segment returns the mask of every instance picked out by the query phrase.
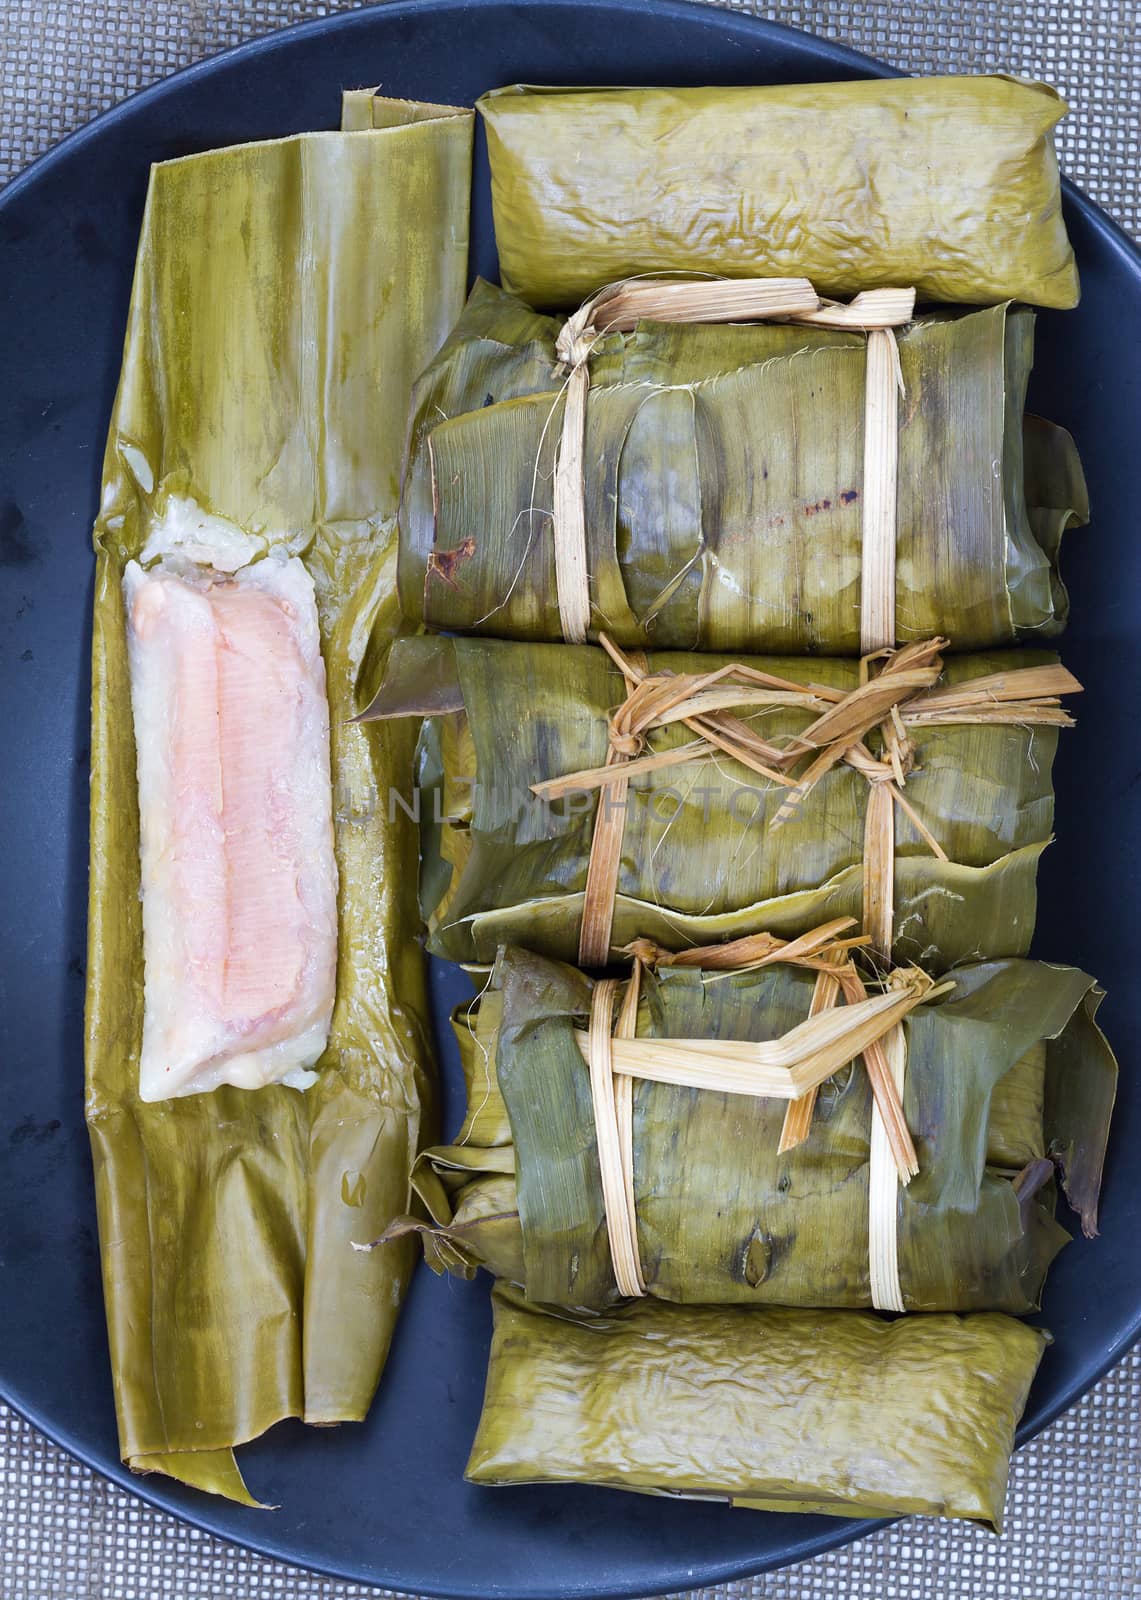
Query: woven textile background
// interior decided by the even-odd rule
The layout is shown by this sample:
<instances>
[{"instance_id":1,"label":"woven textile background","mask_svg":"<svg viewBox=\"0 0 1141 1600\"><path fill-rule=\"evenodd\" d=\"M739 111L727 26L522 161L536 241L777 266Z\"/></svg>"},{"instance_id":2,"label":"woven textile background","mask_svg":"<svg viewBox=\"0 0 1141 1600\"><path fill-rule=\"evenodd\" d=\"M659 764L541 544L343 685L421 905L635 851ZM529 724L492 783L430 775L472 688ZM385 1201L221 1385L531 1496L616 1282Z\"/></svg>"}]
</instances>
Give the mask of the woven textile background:
<instances>
[{"instance_id":1,"label":"woven textile background","mask_svg":"<svg viewBox=\"0 0 1141 1600\"><path fill-rule=\"evenodd\" d=\"M701 1592L700 1600L1045 1600L1121 1600L1141 1594L1141 1359L1139 1350L1014 1461L1003 1540L971 1528L914 1518L848 1548L766 1577ZM713 0L847 43L910 71L1008 71L1046 79L1061 89L1073 109L1058 138L1063 166L1135 237L1141 236L1141 0L969 0L944 5L935 0L830 0L772 5ZM358 1600L387 1592L315 1577L237 1550L151 1509L87 1471L0 1405L0 1600ZM0 0L0 183L97 112L193 60L292 22L356 7L357 0Z\"/></svg>"}]
</instances>

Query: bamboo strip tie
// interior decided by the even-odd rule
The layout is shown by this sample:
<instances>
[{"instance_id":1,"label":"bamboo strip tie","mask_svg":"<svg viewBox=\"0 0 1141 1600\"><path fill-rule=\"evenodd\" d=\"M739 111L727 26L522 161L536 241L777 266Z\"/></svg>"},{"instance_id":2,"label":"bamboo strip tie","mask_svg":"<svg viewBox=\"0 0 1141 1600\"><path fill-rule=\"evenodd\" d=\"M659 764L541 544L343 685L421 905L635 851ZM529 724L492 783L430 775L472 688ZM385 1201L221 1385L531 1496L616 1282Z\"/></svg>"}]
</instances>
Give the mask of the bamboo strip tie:
<instances>
[{"instance_id":1,"label":"bamboo strip tie","mask_svg":"<svg viewBox=\"0 0 1141 1600\"><path fill-rule=\"evenodd\" d=\"M632 775L724 752L788 790L772 826L792 816L817 782L841 760L862 774L869 784L863 856L864 928L874 952L889 961L893 942L895 809L903 810L937 858L947 856L902 792L913 758L908 727L961 724L1073 725L1058 697L1082 687L1062 665L1022 668L940 688L941 639L874 653L860 663L860 682L848 692L791 682L740 664L699 675L649 674L641 661L626 657L603 635L600 641L623 671L628 696L611 718L608 765L532 786L535 793L551 798L594 787L603 790L594 829L580 936L580 965L597 966L608 962L621 856L626 790ZM863 1055L874 1093L869 1180L869 1267L872 1303L879 1309L903 1309L897 1259L898 1189L914 1172L914 1150L901 1107L906 1054L902 1028L895 1022L885 1036L872 1041ZM731 710L771 706L811 707L819 712L809 727L784 747L762 739ZM796 1084L782 1134L781 1147L788 1149L808 1132L815 1088L843 1062L835 1062L823 1076ZM680 722L698 737L674 750L645 753L646 738L653 730ZM838 986L849 1006L860 1005L864 987L851 964L838 970ZM810 1021L819 1023L839 997L819 978ZM610 1071L624 1072L629 1046L612 1045ZM877 759L864 740L878 726L885 750ZM795 779L789 772L807 757L809 765ZM620 785L621 805L614 803L614 786Z\"/></svg>"},{"instance_id":2,"label":"bamboo strip tie","mask_svg":"<svg viewBox=\"0 0 1141 1600\"><path fill-rule=\"evenodd\" d=\"M863 1054L877 1106L886 1088L896 1107L879 1125L884 1139L906 1139L910 1175L918 1169L899 1099L899 1085L874 1071L882 1063L881 1041L901 1034L900 1022L913 1008L953 987L948 983L937 986L916 967L895 973L882 993L869 997L851 961L850 950L867 941L839 939L853 919L838 919L798 941L784 942L766 934L735 942L740 965L732 965L723 946L671 957L644 940L629 948L635 960L615 1024L614 1007L623 986L618 979L599 979L594 986L588 1031L576 1031L576 1039L588 1068L606 1225L616 1283L622 1296L634 1298L647 1293L638 1244L634 1188L632 1096L633 1079L791 1102L798 1106L839 1068ZM721 971L751 970L780 961L817 969L818 983L808 1018L778 1039L765 1042L639 1038L634 1035L642 969L647 963L701 965L707 960ZM839 1009L815 1004L822 977L850 1002Z\"/></svg>"},{"instance_id":3,"label":"bamboo strip tie","mask_svg":"<svg viewBox=\"0 0 1141 1600\"><path fill-rule=\"evenodd\" d=\"M629 692L610 720L607 764L531 785L533 793L549 801L597 789L610 797L596 814L579 945L579 965L594 968L608 963L624 826L626 786L633 776L723 754L788 791L770 826L777 827L793 815L830 768L843 761L867 779L870 792L865 828L865 918L876 948L886 957L890 953L895 808L906 814L932 853L946 860L944 851L903 793L913 756L907 730L913 726L989 724L1073 726L1073 719L1061 705L1059 696L1081 690L1078 681L1061 664L1020 668L939 689L942 639L913 644L862 661L859 685L848 691L792 682L739 663L702 674L648 673L642 661L622 653L604 633L599 640L623 673ZM809 708L819 713L805 730L783 745L764 740L733 709ZM696 738L671 750L646 751L649 734L681 722ZM883 741L884 756L875 757L864 740L878 727Z\"/></svg>"},{"instance_id":4,"label":"bamboo strip tie","mask_svg":"<svg viewBox=\"0 0 1141 1600\"><path fill-rule=\"evenodd\" d=\"M617 770L612 784L600 792L599 810L606 813L607 821L593 830L584 893L584 906L591 906L589 924L585 916L580 935L580 962L585 965L603 965L606 958L591 961L583 957L583 948L589 955L600 950L609 951L614 908L614 891L620 870L625 808L627 802L629 778L626 760L620 748L611 742L607 762ZM635 674L645 676L649 671L647 659L641 652L634 652L628 660L625 681L628 696L634 692L638 679Z\"/></svg>"},{"instance_id":5,"label":"bamboo strip tie","mask_svg":"<svg viewBox=\"0 0 1141 1600\"><path fill-rule=\"evenodd\" d=\"M635 1298L646 1293L632 1208L632 1137L628 1146L624 1135L631 1134L631 1118L619 1119L612 1056L613 1007L620 985L617 979L601 979L596 983L592 998L588 1044L584 1054L588 1063L603 1197L613 1267L620 1294Z\"/></svg>"},{"instance_id":6,"label":"bamboo strip tie","mask_svg":"<svg viewBox=\"0 0 1141 1600\"><path fill-rule=\"evenodd\" d=\"M871 1299L874 1308L902 1313L906 1310L899 1273L898 1247L899 1183L892 1157L886 1126L874 1101L872 1112L869 1158L869 1256L868 1260ZM891 1028L880 1043L887 1070L902 1100L906 1068L906 1037L900 1025Z\"/></svg>"},{"instance_id":7,"label":"bamboo strip tie","mask_svg":"<svg viewBox=\"0 0 1141 1600\"><path fill-rule=\"evenodd\" d=\"M805 1142L808 1138L820 1086L815 1086L789 1104L786 1111L778 1147L778 1154L786 1153ZM810 1016L817 1015L835 1006L841 998L841 989L838 975L821 969L817 974L809 1012Z\"/></svg>"},{"instance_id":8,"label":"bamboo strip tie","mask_svg":"<svg viewBox=\"0 0 1141 1600\"><path fill-rule=\"evenodd\" d=\"M865 481L862 536L865 564L873 563L864 584L880 594L883 572L890 574L890 624L876 617L876 642L862 648L878 649L894 636L895 482L898 447L897 386L903 388L894 329L912 319L916 291L891 288L861 292L847 306L822 299L807 278L680 280L650 277L611 284L586 301L562 327L555 349L566 375L562 421L555 462L552 511L556 595L563 639L572 643L586 642L591 624L590 579L586 533L584 475L586 410L590 384L590 356L597 341L609 332L631 331L642 321L705 323L772 320L868 334L865 422ZM864 599L865 617L874 614Z\"/></svg>"},{"instance_id":9,"label":"bamboo strip tie","mask_svg":"<svg viewBox=\"0 0 1141 1600\"><path fill-rule=\"evenodd\" d=\"M864 926L875 952L888 961L894 940L895 814L902 809L937 858L947 857L902 793L913 758L906 727L960 723L1072 725L1057 697L1081 687L1063 667L1027 668L939 689L942 639L896 649L895 610L899 402L904 384L894 328L911 320L915 291L890 289L857 295L848 307L819 300L807 279L694 282L653 279L612 284L583 305L561 330L557 354L569 373L555 475L553 517L557 593L564 639L583 642L591 624L583 472L590 350L605 332L632 330L641 319L696 322L775 318L831 328L859 328L867 334L861 546L861 659L859 687L847 694L781 681L741 665L675 681L623 656L602 633L600 641L625 674L627 699L611 720L607 766L533 788L548 798L586 788L602 788L591 850L580 935L579 964L601 966L609 956L627 792L631 776L722 752L789 791L772 825L788 820L821 777L841 760L859 770L869 782L863 857ZM902 1111L907 1041L897 1021L863 1053L874 1091L869 1174L869 1268L872 1302L878 1309L904 1310L898 1271L898 1190L911 1174L901 1155L901 1137L915 1155ZM760 738L730 711L783 705L820 710L813 725L784 750ZM808 1022L818 1022L841 998L858 1007L864 987L849 959L819 966ZM791 1098L781 1135L782 1152L808 1137L818 1084ZM646 734L680 720L697 738L678 750L645 753ZM624 1160L633 1265L640 1280L627 1145ZM885 755L875 758L863 740L878 725ZM610 1082L628 1082L608 1041ZM813 758L795 781L787 770L807 754Z\"/></svg>"},{"instance_id":10,"label":"bamboo strip tie","mask_svg":"<svg viewBox=\"0 0 1141 1600\"><path fill-rule=\"evenodd\" d=\"M637 940L621 952L644 966L697 966L707 971L749 971L778 962L814 969L818 976L808 1017L815 1017L843 999L851 1006L867 1002L867 990L849 954L872 943L869 933L843 939L839 936L855 926L855 918L839 918L789 942L763 932L727 944L701 947L670 955L648 940ZM883 1045L878 1038L871 1038L862 1050L875 1104L898 1180L906 1185L918 1170L918 1161L902 1107L902 1085L897 1086ZM807 1072L796 1074L801 1090L789 1105L778 1153L785 1152L808 1137L811 1107L820 1083L830 1074L814 1063ZM918 969L910 968L890 979L895 986L907 981ZM788 1120L792 1113L805 1121L798 1138ZM778 1086L772 1090L776 1098L788 1097ZM818 1047L826 1044L823 1034L817 1034ZM932 990L931 995L941 994L948 985Z\"/></svg>"},{"instance_id":11,"label":"bamboo strip tie","mask_svg":"<svg viewBox=\"0 0 1141 1600\"><path fill-rule=\"evenodd\" d=\"M864 656L895 644L895 584L897 524L897 486L899 443L898 409L904 386L895 333L889 329L871 329L867 335L862 516L861 604L861 650Z\"/></svg>"},{"instance_id":12,"label":"bamboo strip tie","mask_svg":"<svg viewBox=\"0 0 1141 1600\"><path fill-rule=\"evenodd\" d=\"M855 926L855 918L839 918L788 942L765 932L722 944L672 953L662 950L649 940L636 940L621 952L646 966L698 966L707 971L749 971L780 961L816 968L817 977L808 1015L814 1016L836 1005L842 997L838 971L849 959L849 952L870 943L867 934L841 939L840 935ZM803 1143L808 1138L818 1092L818 1085L788 1104L777 1153L783 1154ZM901 1152L905 1162L915 1153L905 1147Z\"/></svg>"}]
</instances>

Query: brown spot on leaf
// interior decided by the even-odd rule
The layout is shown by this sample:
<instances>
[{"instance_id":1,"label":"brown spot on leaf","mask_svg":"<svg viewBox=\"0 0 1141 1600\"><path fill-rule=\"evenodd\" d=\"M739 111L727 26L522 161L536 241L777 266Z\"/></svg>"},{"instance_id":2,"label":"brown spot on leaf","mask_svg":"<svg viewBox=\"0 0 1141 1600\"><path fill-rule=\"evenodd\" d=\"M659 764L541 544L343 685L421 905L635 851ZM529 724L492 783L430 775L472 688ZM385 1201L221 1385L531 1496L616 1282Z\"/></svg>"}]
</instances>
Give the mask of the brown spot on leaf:
<instances>
[{"instance_id":1,"label":"brown spot on leaf","mask_svg":"<svg viewBox=\"0 0 1141 1600\"><path fill-rule=\"evenodd\" d=\"M468 536L454 549L442 552L434 551L430 553L427 566L427 576L435 575L454 588L458 588L455 578L456 571L460 565L475 554L476 544L473 536Z\"/></svg>"},{"instance_id":2,"label":"brown spot on leaf","mask_svg":"<svg viewBox=\"0 0 1141 1600\"><path fill-rule=\"evenodd\" d=\"M766 1280L771 1270L773 1249L771 1238L757 1226L745 1243L741 1261L741 1274L745 1282L751 1287L757 1287Z\"/></svg>"},{"instance_id":3,"label":"brown spot on leaf","mask_svg":"<svg viewBox=\"0 0 1141 1600\"><path fill-rule=\"evenodd\" d=\"M828 512L833 508L833 501L829 498L822 498L815 502L805 503L804 508L804 514L809 517ZM852 490L842 492L839 498L840 504L850 504L856 497L856 491Z\"/></svg>"}]
</instances>

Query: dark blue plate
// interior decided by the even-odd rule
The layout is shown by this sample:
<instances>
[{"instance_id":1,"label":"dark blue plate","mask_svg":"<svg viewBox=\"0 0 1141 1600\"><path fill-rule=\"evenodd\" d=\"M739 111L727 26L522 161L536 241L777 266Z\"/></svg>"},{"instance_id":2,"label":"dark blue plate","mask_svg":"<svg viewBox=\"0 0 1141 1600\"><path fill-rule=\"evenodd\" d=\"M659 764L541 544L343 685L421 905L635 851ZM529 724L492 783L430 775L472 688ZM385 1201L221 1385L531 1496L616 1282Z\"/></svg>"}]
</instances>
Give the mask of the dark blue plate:
<instances>
[{"instance_id":1,"label":"dark blue plate","mask_svg":"<svg viewBox=\"0 0 1141 1600\"><path fill-rule=\"evenodd\" d=\"M91 559L89 540L149 163L214 146L335 125L340 88L382 81L387 93L457 103L509 82L774 83L885 74L887 69L837 46L724 11L652 0L576 0L517 6L486 0L401 0L272 36L184 72L105 115L35 165L0 197L0 340L6 376L0 395L0 749L3 774L0 889L0 1383L5 1397L41 1429L109 1478L208 1530L283 1559L360 1581L448 1596L618 1596L687 1589L793 1562L866 1532L874 1524L756 1513L586 1489L475 1490L461 1480L481 1397L489 1324L486 1288L417 1276L376 1405L367 1424L320 1432L285 1424L241 1455L253 1490L282 1510L255 1513L124 1471L118 1456L103 1319L92 1183L83 1113L82 1008L85 939ZM1089 690L1058 762L1058 843L1046 856L1038 952L1097 972L1111 989L1103 1015L1121 1056L1124 1081L1104 1197L1102 1238L1068 1248L1051 1278L1045 1320L1057 1336L1034 1388L1022 1438L1043 1427L1119 1358L1141 1329L1141 1196L1124 1155L1141 1146L1141 1097L1131 1087L1141 1008L1135 965L1141 748L1131 697L1141 685L1141 560L1138 425L1141 413L1141 256L1090 201L1068 188L1066 209L1084 280L1080 310L1042 316L1034 391L1041 409L1074 430L1082 449L1097 520L1066 552L1075 618L1064 653ZM477 167L473 269L495 274L487 179ZM459 974L436 972L441 1019Z\"/></svg>"}]
</instances>

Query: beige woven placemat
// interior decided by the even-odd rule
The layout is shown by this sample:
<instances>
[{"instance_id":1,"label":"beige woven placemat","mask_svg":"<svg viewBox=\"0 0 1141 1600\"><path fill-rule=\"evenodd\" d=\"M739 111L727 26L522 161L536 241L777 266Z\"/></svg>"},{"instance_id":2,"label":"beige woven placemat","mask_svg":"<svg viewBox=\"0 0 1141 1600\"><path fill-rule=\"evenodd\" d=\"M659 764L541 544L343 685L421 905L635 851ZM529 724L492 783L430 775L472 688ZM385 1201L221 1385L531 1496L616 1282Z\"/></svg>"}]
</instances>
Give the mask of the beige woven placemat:
<instances>
[{"instance_id":1,"label":"beige woven placemat","mask_svg":"<svg viewBox=\"0 0 1141 1600\"><path fill-rule=\"evenodd\" d=\"M1141 1354L1139 1350L1014 1461L1003 1540L970 1528L916 1518L794 1569L700 1593L703 1600L1103 1600L1141 1595ZM1141 20L1137 0L991 0L943 4L936 0L835 0L779 5L712 0L846 42L911 71L1003 70L1044 78L1060 88L1074 109L1058 141L1065 170L1136 237L1141 236ZM0 1600L341 1600L389 1593L324 1579L237 1550L150 1508L86 1470L0 1405ZM99 111L192 60L294 21L355 8L358 0L0 0L0 182Z\"/></svg>"}]
</instances>

